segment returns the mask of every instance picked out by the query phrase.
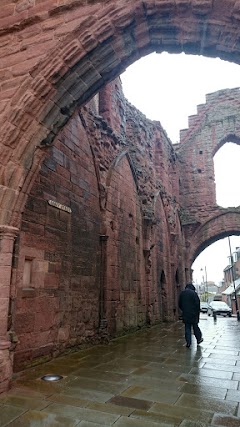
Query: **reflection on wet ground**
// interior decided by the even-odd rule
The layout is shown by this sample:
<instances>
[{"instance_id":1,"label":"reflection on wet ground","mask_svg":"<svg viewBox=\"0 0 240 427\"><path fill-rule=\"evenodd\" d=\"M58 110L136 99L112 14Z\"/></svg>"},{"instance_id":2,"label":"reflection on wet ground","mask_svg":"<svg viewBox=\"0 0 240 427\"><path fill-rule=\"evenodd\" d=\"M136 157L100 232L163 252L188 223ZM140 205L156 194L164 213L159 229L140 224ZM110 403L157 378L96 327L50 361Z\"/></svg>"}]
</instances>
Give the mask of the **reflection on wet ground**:
<instances>
[{"instance_id":1,"label":"reflection on wet ground","mask_svg":"<svg viewBox=\"0 0 240 427\"><path fill-rule=\"evenodd\" d=\"M7 393L0 395L0 426L25 427L92 427L96 426L135 427L206 427L210 426L233 427L240 427L240 322L235 318L218 318L216 322L202 313L200 323L205 341L198 347L194 338L190 350L185 347L183 324L164 324L117 339L108 344L72 353L18 375L14 382L11 390ZM41 377L47 374L58 374L64 377L58 382L44 382Z\"/></svg>"}]
</instances>

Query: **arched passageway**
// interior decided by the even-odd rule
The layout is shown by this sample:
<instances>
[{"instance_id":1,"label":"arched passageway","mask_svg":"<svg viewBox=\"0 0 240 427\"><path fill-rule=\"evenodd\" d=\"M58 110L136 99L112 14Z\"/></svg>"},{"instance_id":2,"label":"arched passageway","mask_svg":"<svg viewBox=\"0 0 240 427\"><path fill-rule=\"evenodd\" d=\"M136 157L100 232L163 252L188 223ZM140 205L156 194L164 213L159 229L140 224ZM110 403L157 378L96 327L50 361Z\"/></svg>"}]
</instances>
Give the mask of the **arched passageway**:
<instances>
[{"instance_id":1,"label":"arched passageway","mask_svg":"<svg viewBox=\"0 0 240 427\"><path fill-rule=\"evenodd\" d=\"M4 188L2 199L4 206L1 210L1 224L19 225L19 216L39 165L45 154L45 147L51 144L60 129L64 126L78 106L86 102L104 85L118 75L131 63L142 56L154 51L183 52L203 55L216 56L239 63L238 45L240 12L238 1L219 2L195 0L182 1L140 1L130 2L120 1L99 2L82 6L75 2L68 2L59 6L44 4L40 8L34 5L27 5L21 9L13 7L2 21L2 37L11 34L12 44L16 47L13 54L8 40L9 56L1 63L7 82L11 78L14 93L8 93L8 84L2 92L2 115L0 123L1 131L2 157L1 184ZM29 36L28 28L32 30Z\"/></svg>"},{"instance_id":2,"label":"arched passageway","mask_svg":"<svg viewBox=\"0 0 240 427\"><path fill-rule=\"evenodd\" d=\"M192 237L192 241L191 248L189 252L189 260L190 266L200 253L210 245L216 241L225 237L232 235L240 235L240 209L233 211L229 209L229 211L222 213L211 219L205 223L200 227L196 230Z\"/></svg>"}]
</instances>

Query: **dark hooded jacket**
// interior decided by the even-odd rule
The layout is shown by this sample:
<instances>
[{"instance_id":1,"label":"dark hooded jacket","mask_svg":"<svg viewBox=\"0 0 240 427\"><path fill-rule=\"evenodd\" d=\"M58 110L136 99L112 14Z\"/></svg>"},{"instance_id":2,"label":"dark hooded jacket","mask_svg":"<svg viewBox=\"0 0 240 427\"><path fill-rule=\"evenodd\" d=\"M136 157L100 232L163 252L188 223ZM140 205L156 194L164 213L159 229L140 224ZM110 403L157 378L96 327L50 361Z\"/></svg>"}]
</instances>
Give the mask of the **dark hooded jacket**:
<instances>
[{"instance_id":1,"label":"dark hooded jacket","mask_svg":"<svg viewBox=\"0 0 240 427\"><path fill-rule=\"evenodd\" d=\"M181 309L182 313L183 322L186 323L198 323L199 321L200 309L200 301L195 289L194 285L190 284L188 284L185 289L180 293L179 300L179 308Z\"/></svg>"}]
</instances>

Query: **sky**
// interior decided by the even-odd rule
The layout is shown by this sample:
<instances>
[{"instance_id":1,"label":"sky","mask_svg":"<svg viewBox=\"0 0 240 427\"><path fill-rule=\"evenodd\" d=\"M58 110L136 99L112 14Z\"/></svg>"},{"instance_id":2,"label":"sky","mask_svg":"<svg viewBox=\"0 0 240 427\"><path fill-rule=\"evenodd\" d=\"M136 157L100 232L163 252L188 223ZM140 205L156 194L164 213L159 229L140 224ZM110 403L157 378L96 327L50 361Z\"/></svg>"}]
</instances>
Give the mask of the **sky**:
<instances>
[{"instance_id":1,"label":"sky","mask_svg":"<svg viewBox=\"0 0 240 427\"><path fill-rule=\"evenodd\" d=\"M185 55L184 53L178 55L165 53L159 54L154 53L140 59L130 66L121 76L124 94L128 100L150 119L160 121L173 143L178 143L180 130L188 127L188 116L196 114L198 105L206 102L205 95L222 89L240 87L240 80L239 65L221 60L217 58L207 58L200 56ZM240 196L236 200L236 193L233 189L234 183L239 182L240 147L232 143L226 143L216 154L214 158L216 190L217 194L217 203L223 207L240 206ZM207 248L200 254L192 265L194 282L200 284L203 279L203 273L207 272L207 280L219 284L223 278L223 269L228 265L229 247L228 238L219 240ZM240 244L240 236L231 236L230 242L232 253ZM226 174L226 163L229 168ZM224 176L222 172L224 163Z\"/></svg>"}]
</instances>

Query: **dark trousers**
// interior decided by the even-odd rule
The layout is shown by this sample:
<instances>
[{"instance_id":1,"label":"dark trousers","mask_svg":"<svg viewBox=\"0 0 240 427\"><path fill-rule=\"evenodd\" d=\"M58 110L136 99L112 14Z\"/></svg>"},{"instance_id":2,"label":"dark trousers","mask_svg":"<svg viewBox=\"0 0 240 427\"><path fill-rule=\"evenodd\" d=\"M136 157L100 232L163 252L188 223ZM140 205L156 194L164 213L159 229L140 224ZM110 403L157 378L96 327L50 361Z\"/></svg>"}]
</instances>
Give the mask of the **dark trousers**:
<instances>
[{"instance_id":1,"label":"dark trousers","mask_svg":"<svg viewBox=\"0 0 240 427\"><path fill-rule=\"evenodd\" d=\"M187 345L191 345L191 331L193 327L193 330L195 337L198 343L200 341L202 337L202 333L197 323L185 323L185 338Z\"/></svg>"}]
</instances>

